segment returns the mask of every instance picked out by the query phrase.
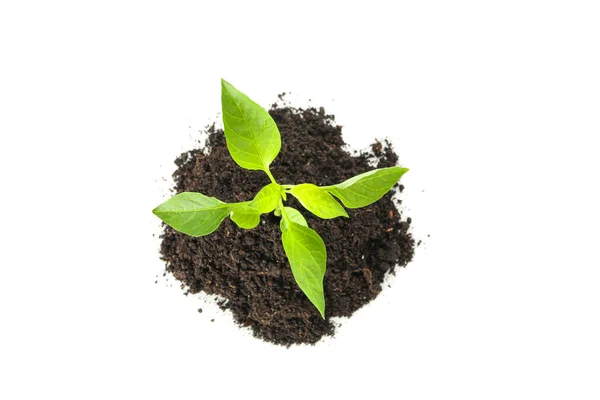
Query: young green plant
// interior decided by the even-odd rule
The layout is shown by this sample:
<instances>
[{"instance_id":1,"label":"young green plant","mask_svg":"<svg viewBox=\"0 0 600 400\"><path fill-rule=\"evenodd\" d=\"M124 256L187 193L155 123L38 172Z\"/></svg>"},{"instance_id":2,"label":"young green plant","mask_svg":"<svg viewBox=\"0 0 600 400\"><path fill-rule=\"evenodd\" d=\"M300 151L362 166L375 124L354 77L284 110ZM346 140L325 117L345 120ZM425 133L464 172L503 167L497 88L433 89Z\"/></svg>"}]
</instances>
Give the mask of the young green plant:
<instances>
[{"instance_id":1,"label":"young green plant","mask_svg":"<svg viewBox=\"0 0 600 400\"><path fill-rule=\"evenodd\" d=\"M281 149L281 138L278 128L268 112L226 81L221 80L221 94L224 131L229 152L234 161L241 167L250 170L260 170L266 173L271 182L260 190L251 201L228 203L199 193L189 192L179 193L154 209L153 213L177 231L193 236L203 236L214 232L227 216L242 229L252 229L259 224L261 214L273 212L281 217L280 224L283 247L297 284L325 319L325 302L323 285L327 256L324 242L317 232L310 228L302 214L298 210L284 205L288 194L296 197L305 209L322 219L329 219L349 216L344 208L358 208L366 206L378 200L390 190L409 169L396 166L368 171L335 185L320 187L310 183L280 185L270 171L269 167Z\"/></svg>"}]
</instances>

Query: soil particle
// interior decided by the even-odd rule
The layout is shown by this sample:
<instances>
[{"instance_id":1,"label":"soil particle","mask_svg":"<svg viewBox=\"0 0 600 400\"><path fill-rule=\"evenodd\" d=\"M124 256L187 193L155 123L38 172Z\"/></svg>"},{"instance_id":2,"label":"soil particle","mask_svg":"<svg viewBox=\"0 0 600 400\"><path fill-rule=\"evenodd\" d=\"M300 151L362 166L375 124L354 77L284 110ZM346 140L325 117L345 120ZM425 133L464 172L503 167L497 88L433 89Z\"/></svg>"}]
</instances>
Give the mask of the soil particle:
<instances>
[{"instance_id":1,"label":"soil particle","mask_svg":"<svg viewBox=\"0 0 600 400\"><path fill-rule=\"evenodd\" d=\"M256 337L281 345L315 343L325 335L333 335L335 326L329 317L347 317L379 295L385 274L394 271L395 266L404 267L413 257L415 243L408 230L411 220L403 221L390 192L377 202L363 209L347 209L350 219L321 220L307 212L294 198L288 196L287 204L301 211L310 226L320 234L327 246L327 270L324 281L327 319L323 320L316 309L300 290L294 280L282 247L279 219L272 214L262 216L261 224L253 230L242 230L227 218L212 235L195 238L181 234L166 226L162 235L161 254L166 263L166 269L192 293L204 292L221 296L225 300L218 303L222 309L231 310L236 323L250 328ZM274 105L270 112L278 126L282 137L281 152L271 166L271 171L280 184L313 183L319 185L331 185L372 169L373 157L378 168L397 165L398 157L389 142L374 142L369 152L350 154L345 148L341 127L335 124L334 117L326 114L323 108L298 109ZM231 158L227 150L223 132L212 126L207 129L208 136L205 148L184 153L176 159L177 170L174 174L175 192L196 191L229 202L248 201L270 180L263 172L243 170Z\"/></svg>"}]
</instances>

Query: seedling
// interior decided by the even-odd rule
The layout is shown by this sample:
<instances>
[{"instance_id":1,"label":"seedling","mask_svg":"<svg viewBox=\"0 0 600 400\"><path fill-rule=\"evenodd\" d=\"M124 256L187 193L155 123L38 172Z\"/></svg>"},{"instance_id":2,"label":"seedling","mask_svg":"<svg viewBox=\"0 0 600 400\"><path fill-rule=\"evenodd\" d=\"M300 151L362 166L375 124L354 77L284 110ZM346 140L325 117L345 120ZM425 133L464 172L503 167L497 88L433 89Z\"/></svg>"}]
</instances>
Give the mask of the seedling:
<instances>
[{"instance_id":1,"label":"seedling","mask_svg":"<svg viewBox=\"0 0 600 400\"><path fill-rule=\"evenodd\" d=\"M395 166L366 172L335 185L320 187L310 183L280 185L269 170L269 166L279 153L281 145L281 137L277 126L268 112L226 81L221 79L221 94L224 131L229 152L234 161L243 168L250 170L261 170L267 174L271 182L260 190L252 200L234 203L226 203L215 198L192 192L179 193L156 208L153 213L177 231L192 236L203 236L214 232L227 216L242 229L253 229L259 224L261 214L273 212L281 218L280 223L283 247L297 284L325 319L325 303L323 285L327 256L324 242L317 232L310 228L302 214L296 209L284 206L288 193L298 199L302 206L319 218L328 219L349 216L342 205L348 208L360 208L375 202L388 192L408 169Z\"/></svg>"}]
</instances>

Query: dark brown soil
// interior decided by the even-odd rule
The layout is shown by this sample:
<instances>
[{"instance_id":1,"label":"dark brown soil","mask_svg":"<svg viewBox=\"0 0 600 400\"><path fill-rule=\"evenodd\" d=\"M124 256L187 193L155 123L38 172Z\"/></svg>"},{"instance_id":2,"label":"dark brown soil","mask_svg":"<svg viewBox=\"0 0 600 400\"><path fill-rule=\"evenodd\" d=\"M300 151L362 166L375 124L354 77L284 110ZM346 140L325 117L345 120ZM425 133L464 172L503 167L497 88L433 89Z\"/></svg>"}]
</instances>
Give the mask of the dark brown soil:
<instances>
[{"instance_id":1,"label":"dark brown soil","mask_svg":"<svg viewBox=\"0 0 600 400\"><path fill-rule=\"evenodd\" d=\"M166 227L162 238L161 253L167 269L191 293L204 292L221 296L228 300L220 303L222 308L231 310L237 324L250 327L256 337L281 345L316 342L325 335L332 335L335 329L329 317L349 316L378 295L386 272L393 271L395 266L404 266L413 258L414 242L408 230L410 219L403 222L390 193L379 201L362 209L348 210L349 219L321 220L307 212L289 195L287 204L301 210L311 227L321 235L327 247L327 270L324 281L327 320L323 320L318 312L296 285L283 250L278 218L273 215L263 215L261 224L253 230L241 230L227 218L217 231L208 236L197 238L186 236ZM279 127L282 137L281 152L272 165L272 173L280 184L295 184L308 182L320 185L334 184L373 168L367 161L375 159L376 167L396 166L398 158L388 143L374 142L369 152L352 155L345 150L341 127L336 125L333 117L313 108L304 110L274 105L270 112ZM178 168L174 174L176 192L197 191L227 202L250 200L260 188L270 182L262 171L248 171L237 166L228 154L223 132L212 127L208 129L207 147L182 154L175 162Z\"/></svg>"}]
</instances>

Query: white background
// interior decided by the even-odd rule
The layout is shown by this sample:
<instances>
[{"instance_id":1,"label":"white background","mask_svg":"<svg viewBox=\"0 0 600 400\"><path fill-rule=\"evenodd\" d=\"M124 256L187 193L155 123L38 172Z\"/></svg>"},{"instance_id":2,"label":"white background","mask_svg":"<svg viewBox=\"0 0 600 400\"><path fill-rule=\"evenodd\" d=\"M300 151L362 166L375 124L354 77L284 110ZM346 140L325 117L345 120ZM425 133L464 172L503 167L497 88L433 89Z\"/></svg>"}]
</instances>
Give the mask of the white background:
<instances>
[{"instance_id":1,"label":"white background","mask_svg":"<svg viewBox=\"0 0 600 400\"><path fill-rule=\"evenodd\" d=\"M0 8L0 172L1 176L0 393L2 399L356 398L449 399L600 399L599 245L598 138L600 131L600 13L597 1L514 1L322 2L225 1L163 2L2 1ZM391 137L409 173L403 179L407 189L403 198L417 238L424 240L413 263L399 273L378 299L345 322L336 337L312 347L281 348L258 341L232 324L231 318L196 296L185 297L174 280L161 277L164 266L157 257L159 223L150 211L168 195L174 158L198 139L197 131L218 116L222 76L263 105L270 105L281 91L293 91L295 101L326 106L344 126L345 139L357 150L378 137Z\"/></svg>"}]
</instances>

